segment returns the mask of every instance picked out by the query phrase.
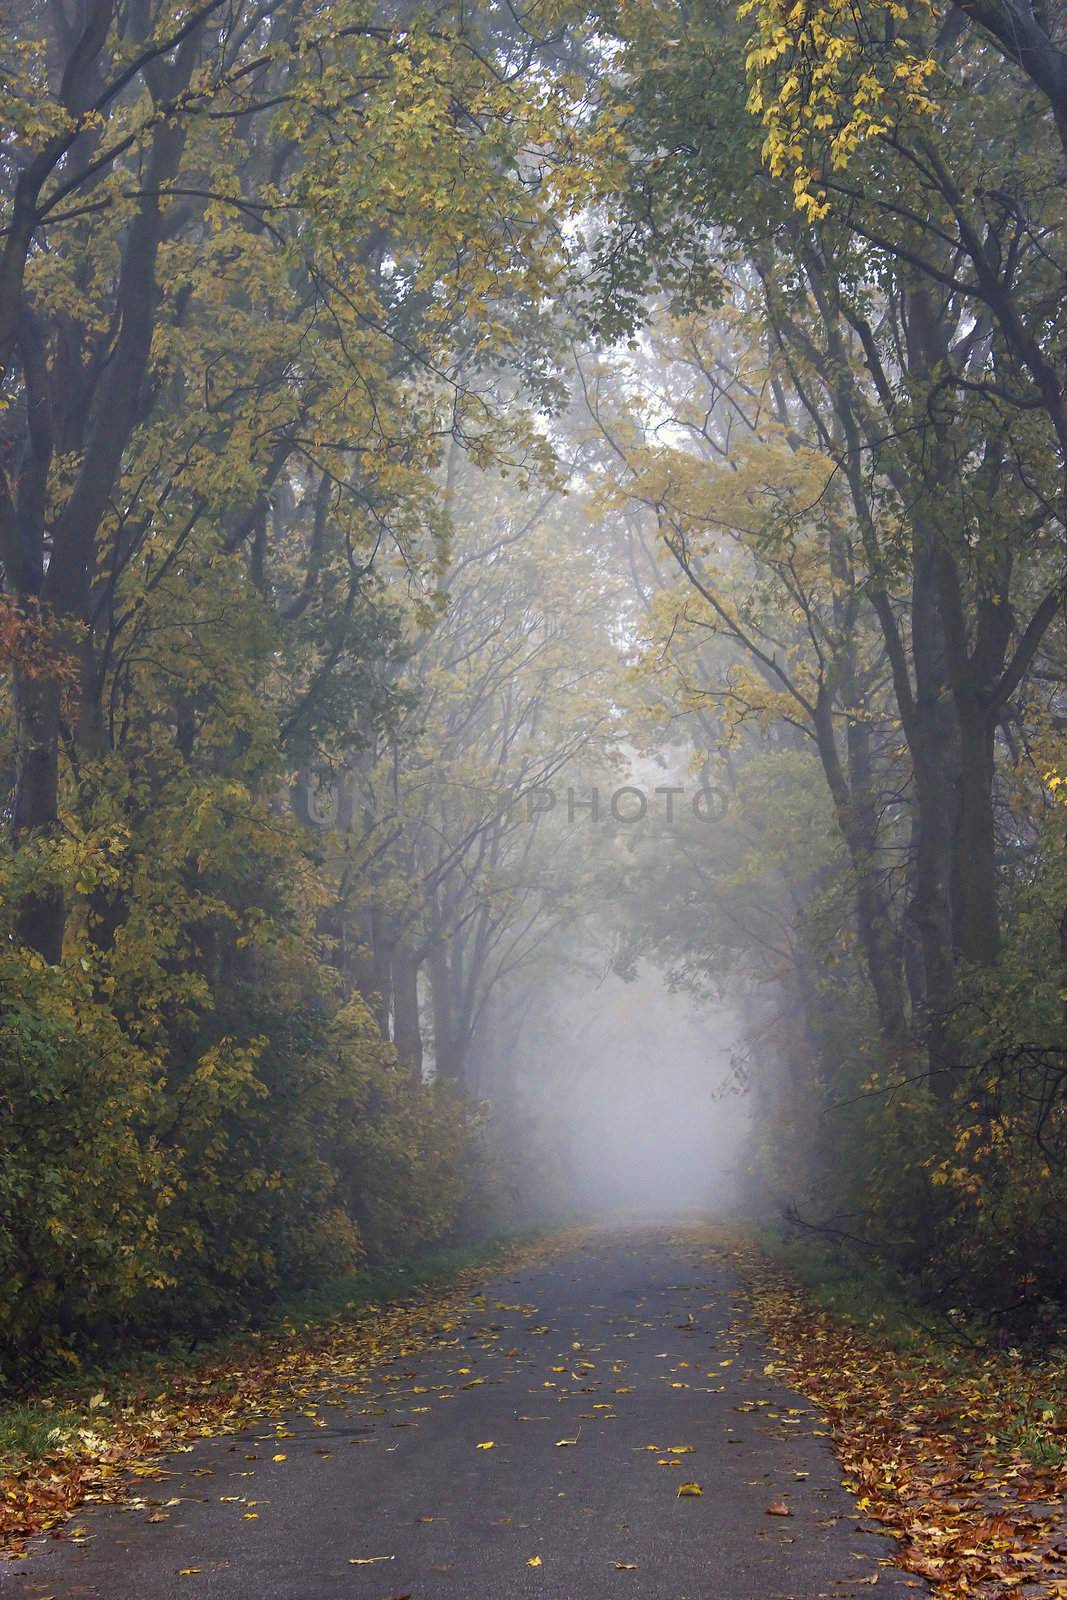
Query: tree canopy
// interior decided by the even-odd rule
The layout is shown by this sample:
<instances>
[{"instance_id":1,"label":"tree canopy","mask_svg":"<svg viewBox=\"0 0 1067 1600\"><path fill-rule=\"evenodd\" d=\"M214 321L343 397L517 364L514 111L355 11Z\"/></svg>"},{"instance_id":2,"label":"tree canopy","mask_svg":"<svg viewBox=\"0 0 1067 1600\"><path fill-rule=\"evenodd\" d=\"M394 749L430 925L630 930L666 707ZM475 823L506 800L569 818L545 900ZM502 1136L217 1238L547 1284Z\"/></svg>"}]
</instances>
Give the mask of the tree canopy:
<instances>
[{"instance_id":1,"label":"tree canopy","mask_svg":"<svg viewBox=\"0 0 1067 1600\"><path fill-rule=\"evenodd\" d=\"M1001 1319L1053 1320L1066 1295L1067 1035L1064 700L1067 503L1067 67L1056 20L1010 1L626 1L598 6L272 0L0 0L0 753L6 798L0 868L0 1357L13 1374L108 1341L250 1316L276 1293L405 1252L497 1213L550 1207L560 1082L527 1043L597 962L732 1003L742 1023L734 1076L756 1109L747 1181L751 1203L863 1241L938 1300ZM649 795L721 795L713 826L686 802L651 818ZM616 799L627 788L642 802L640 827Z\"/></svg>"}]
</instances>

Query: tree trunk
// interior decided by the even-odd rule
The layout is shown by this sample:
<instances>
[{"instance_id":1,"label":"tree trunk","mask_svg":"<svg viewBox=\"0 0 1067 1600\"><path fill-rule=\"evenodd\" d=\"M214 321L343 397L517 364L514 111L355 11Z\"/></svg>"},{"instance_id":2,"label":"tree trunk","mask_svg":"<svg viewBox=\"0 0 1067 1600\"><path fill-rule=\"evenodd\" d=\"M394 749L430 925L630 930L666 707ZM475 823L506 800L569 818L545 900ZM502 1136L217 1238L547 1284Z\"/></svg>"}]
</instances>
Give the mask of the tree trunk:
<instances>
[{"instance_id":1,"label":"tree trunk","mask_svg":"<svg viewBox=\"0 0 1067 1600\"><path fill-rule=\"evenodd\" d=\"M422 1082L423 1049L419 1013L417 960L406 950L398 949L393 952L392 967L393 1014L393 1041L401 1064L409 1073L415 1085Z\"/></svg>"},{"instance_id":2,"label":"tree trunk","mask_svg":"<svg viewBox=\"0 0 1067 1600\"><path fill-rule=\"evenodd\" d=\"M839 825L848 850L855 879L857 921L867 969L874 995L880 1028L887 1041L901 1040L905 1032L905 1013L900 961L877 861L877 820L869 787L869 772L863 771L863 752L865 731L854 724L849 736L849 757L860 766L851 774L857 786L853 792L842 768L834 727L830 692L821 689L815 715L816 742Z\"/></svg>"},{"instance_id":3,"label":"tree trunk","mask_svg":"<svg viewBox=\"0 0 1067 1600\"><path fill-rule=\"evenodd\" d=\"M959 732L954 702L949 691L944 632L938 607L934 575L938 532L917 515L912 540L911 637L915 676L915 696L904 722L912 762L916 844L912 892L906 916L917 935L922 958L923 1004L918 1014L922 1023L931 1083L936 1092L948 1086L943 1076L945 1020L951 1006L955 977L955 953L952 928L953 854L958 812Z\"/></svg>"},{"instance_id":4,"label":"tree trunk","mask_svg":"<svg viewBox=\"0 0 1067 1600\"><path fill-rule=\"evenodd\" d=\"M56 678L29 677L17 672L14 684L17 737L16 786L12 824L15 842L54 838L58 829L58 778L60 686ZM19 907L18 934L21 942L51 964L59 963L62 951L65 914L63 893L58 888L35 891L25 897Z\"/></svg>"},{"instance_id":5,"label":"tree trunk","mask_svg":"<svg viewBox=\"0 0 1067 1600\"><path fill-rule=\"evenodd\" d=\"M994 769L994 729L976 694L966 690L957 694L957 708L961 737L958 822L956 838L954 929L956 947L962 960L980 965L991 965L997 961L1000 946L993 791Z\"/></svg>"},{"instance_id":6,"label":"tree trunk","mask_svg":"<svg viewBox=\"0 0 1067 1600\"><path fill-rule=\"evenodd\" d=\"M435 1070L439 1078L457 1084L463 1081L463 1053L456 1036L453 996L454 978L443 941L438 942L430 953L429 966L431 984Z\"/></svg>"}]
</instances>

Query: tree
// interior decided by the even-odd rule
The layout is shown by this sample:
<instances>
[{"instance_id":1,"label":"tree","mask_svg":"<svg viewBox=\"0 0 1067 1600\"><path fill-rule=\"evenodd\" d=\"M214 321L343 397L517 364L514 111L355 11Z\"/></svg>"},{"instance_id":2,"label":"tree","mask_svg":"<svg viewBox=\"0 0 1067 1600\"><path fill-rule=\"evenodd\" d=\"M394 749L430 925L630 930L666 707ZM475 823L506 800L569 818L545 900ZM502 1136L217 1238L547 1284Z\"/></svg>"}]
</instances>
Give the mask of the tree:
<instances>
[{"instance_id":1,"label":"tree","mask_svg":"<svg viewBox=\"0 0 1067 1600\"><path fill-rule=\"evenodd\" d=\"M312 600L336 607L294 726L306 720L339 656L377 542L394 539L408 560L423 519L416 507L445 433L454 429L490 458L496 426L482 395L461 377L509 342L504 320L471 315L491 283L503 302L512 288L534 299L551 290L553 245L539 224L541 199L516 166L527 129L547 130L552 91L521 88L517 66L537 53L537 39L467 32L446 8L419 20L373 16L362 6L223 6L216 0L177 14L170 5L35 7L11 36L13 56L5 77L7 202L0 280L0 351L6 387L0 554L19 612L54 625L56 655L79 660L75 748L98 751L107 683L129 614L113 606L115 587L150 568L156 585L204 528L226 554L245 553L257 588L275 581L265 562L267 524L287 501L298 525L317 493L324 502L300 556L291 548L287 620L304 617ZM69 727L56 675L23 675L15 665L14 695L18 727L13 835L38 847L58 838L62 744ZM64 921L63 890L45 874L23 905L22 938L52 961L59 959ZM322 560L332 498L338 538L348 541L348 573L330 585Z\"/></svg>"},{"instance_id":2,"label":"tree","mask_svg":"<svg viewBox=\"0 0 1067 1600\"><path fill-rule=\"evenodd\" d=\"M543 938L552 903L569 904L575 895L551 857L560 844L550 820L573 773L612 743L611 716L618 661L610 637L610 590L578 535L579 504L557 483L489 482L470 460L457 457L450 464L448 494L455 536L442 587L447 609L430 630L415 634L397 688L408 709L381 745L377 761L353 763L339 817L354 824L354 838L339 843L349 920L362 929L384 1018L392 1015L394 1040L417 1074L421 1067L419 973L426 974L435 1073L453 1081L469 1081L474 1040L492 988Z\"/></svg>"}]
</instances>

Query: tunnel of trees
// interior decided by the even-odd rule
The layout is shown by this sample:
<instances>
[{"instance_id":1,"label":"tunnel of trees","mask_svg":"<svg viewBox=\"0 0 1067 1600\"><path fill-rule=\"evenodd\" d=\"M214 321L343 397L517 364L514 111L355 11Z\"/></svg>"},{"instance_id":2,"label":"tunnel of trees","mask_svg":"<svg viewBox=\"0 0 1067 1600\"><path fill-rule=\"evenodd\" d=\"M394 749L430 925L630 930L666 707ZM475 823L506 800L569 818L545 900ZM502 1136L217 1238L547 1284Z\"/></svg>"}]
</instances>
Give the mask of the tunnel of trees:
<instances>
[{"instance_id":1,"label":"tunnel of trees","mask_svg":"<svg viewBox=\"0 0 1067 1600\"><path fill-rule=\"evenodd\" d=\"M1057 20L1018 2L627 0L597 6L346 0L0 0L0 1114L0 1363L10 1376L111 1342L196 1333L253 1316L282 1292L581 1203L589 1149L566 1142L576 1095L590 1120L610 1076L575 1079L590 993L619 1019L630 995L679 996L688 1040L704 1017L708 1103L745 1105L732 1192L748 1208L848 1241L896 1269L928 1303L1040 1337L1067 1301L1067 56ZM629 1093L672 1094L671 1037L651 1026L617 1036ZM687 1204L719 1197L711 1138L705 1171L687 1146Z\"/></svg>"}]
</instances>

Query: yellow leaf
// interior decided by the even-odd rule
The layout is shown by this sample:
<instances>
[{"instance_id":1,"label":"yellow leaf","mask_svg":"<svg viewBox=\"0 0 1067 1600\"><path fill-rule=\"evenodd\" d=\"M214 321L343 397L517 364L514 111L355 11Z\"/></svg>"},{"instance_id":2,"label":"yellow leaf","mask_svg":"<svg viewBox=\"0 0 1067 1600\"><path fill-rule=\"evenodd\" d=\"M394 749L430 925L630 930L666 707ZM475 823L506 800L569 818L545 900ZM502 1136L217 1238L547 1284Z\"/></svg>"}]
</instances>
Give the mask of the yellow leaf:
<instances>
[{"instance_id":1,"label":"yellow leaf","mask_svg":"<svg viewBox=\"0 0 1067 1600\"><path fill-rule=\"evenodd\" d=\"M676 1497L699 1497L703 1495L702 1487L697 1482L688 1482L680 1485L677 1491Z\"/></svg>"},{"instance_id":2,"label":"yellow leaf","mask_svg":"<svg viewBox=\"0 0 1067 1600\"><path fill-rule=\"evenodd\" d=\"M487 1442L478 1443L475 1447L479 1450L489 1450L494 1448L495 1441L485 1441Z\"/></svg>"},{"instance_id":3,"label":"yellow leaf","mask_svg":"<svg viewBox=\"0 0 1067 1600\"><path fill-rule=\"evenodd\" d=\"M527 1565L533 1568L539 1568L542 1564L542 1558L539 1556L535 1556L528 1559Z\"/></svg>"}]
</instances>

